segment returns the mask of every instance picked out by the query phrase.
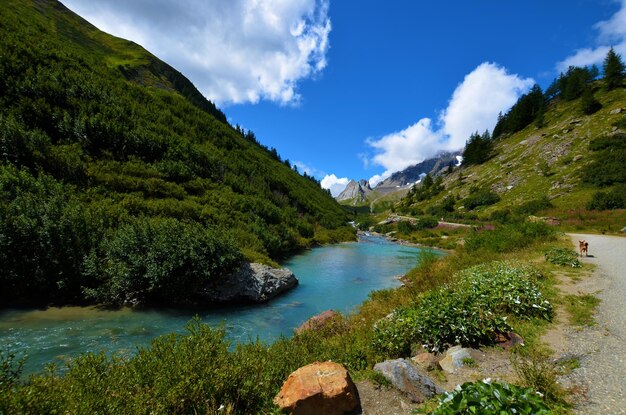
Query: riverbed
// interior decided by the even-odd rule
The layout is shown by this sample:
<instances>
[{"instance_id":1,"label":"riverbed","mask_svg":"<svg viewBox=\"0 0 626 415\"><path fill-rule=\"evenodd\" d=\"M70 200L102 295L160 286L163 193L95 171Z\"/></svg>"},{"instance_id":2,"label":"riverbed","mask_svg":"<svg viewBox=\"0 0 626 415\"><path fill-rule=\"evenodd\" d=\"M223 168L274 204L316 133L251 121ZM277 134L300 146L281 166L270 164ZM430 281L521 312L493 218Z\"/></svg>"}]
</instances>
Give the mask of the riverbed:
<instances>
[{"instance_id":1,"label":"riverbed","mask_svg":"<svg viewBox=\"0 0 626 415\"><path fill-rule=\"evenodd\" d=\"M301 283L296 288L264 304L234 306L202 311L165 309L136 311L131 309L107 310L94 307L66 307L41 310L5 310L0 312L0 344L19 355L27 355L25 374L40 371L49 363L61 364L70 357L86 352L104 352L131 355L140 347L145 346L157 336L173 332L184 333L186 323L196 315L204 322L216 327L223 325L232 342L245 342L258 339L269 343L282 335L290 336L295 328L310 317L330 308L345 313L351 312L366 299L372 291L399 286L400 282L397 277L405 273L416 265L422 248L402 245L390 242L380 237L361 235L359 242L338 244L315 248L294 256L281 264L293 271Z\"/></svg>"}]
</instances>

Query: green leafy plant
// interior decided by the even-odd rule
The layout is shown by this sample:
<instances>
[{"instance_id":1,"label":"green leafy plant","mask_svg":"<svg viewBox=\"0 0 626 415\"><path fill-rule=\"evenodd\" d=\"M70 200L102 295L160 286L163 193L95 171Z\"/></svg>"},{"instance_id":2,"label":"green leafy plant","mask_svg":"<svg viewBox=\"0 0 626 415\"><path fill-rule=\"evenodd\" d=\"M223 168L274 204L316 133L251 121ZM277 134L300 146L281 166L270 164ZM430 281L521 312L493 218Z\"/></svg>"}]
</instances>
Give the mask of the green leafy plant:
<instances>
[{"instance_id":1,"label":"green leafy plant","mask_svg":"<svg viewBox=\"0 0 626 415\"><path fill-rule=\"evenodd\" d=\"M578 260L578 256L576 252L570 249L564 248L551 248L544 253L545 259L549 262L558 265L564 266L568 266L574 268L581 268L582 266L581 262Z\"/></svg>"},{"instance_id":2,"label":"green leafy plant","mask_svg":"<svg viewBox=\"0 0 626 415\"><path fill-rule=\"evenodd\" d=\"M467 210L472 210L480 206L488 206L497 203L501 198L495 193L488 189L481 189L472 193L464 199L463 204Z\"/></svg>"},{"instance_id":3,"label":"green leafy plant","mask_svg":"<svg viewBox=\"0 0 626 415\"><path fill-rule=\"evenodd\" d=\"M520 414L548 415L553 413L544 402L540 394L530 388L522 388L511 384L494 382L487 379L473 383L467 382L460 386L452 392L444 394L439 401L439 405L430 415L438 415L481 414L485 415Z\"/></svg>"},{"instance_id":4,"label":"green leafy plant","mask_svg":"<svg viewBox=\"0 0 626 415\"><path fill-rule=\"evenodd\" d=\"M553 312L551 305L542 295L534 281L542 275L532 267L516 263L506 262L496 262L469 268L461 272L457 277L458 283L428 292L413 306L398 308L392 314L376 323L373 347L391 356L401 356L409 354L413 345L418 344L432 351L440 351L450 345L459 344L470 346L493 343L496 334L513 330L507 322L507 316L511 315L525 319L536 317L550 320Z\"/></svg>"}]
</instances>

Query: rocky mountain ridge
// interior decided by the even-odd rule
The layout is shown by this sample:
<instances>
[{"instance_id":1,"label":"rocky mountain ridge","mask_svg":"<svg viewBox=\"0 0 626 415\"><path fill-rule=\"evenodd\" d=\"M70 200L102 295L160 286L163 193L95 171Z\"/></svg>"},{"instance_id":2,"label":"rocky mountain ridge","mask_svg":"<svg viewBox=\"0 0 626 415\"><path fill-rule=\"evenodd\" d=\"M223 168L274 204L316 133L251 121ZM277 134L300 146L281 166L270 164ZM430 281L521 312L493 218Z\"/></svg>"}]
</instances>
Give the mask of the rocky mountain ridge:
<instances>
[{"instance_id":1,"label":"rocky mountain ridge","mask_svg":"<svg viewBox=\"0 0 626 415\"><path fill-rule=\"evenodd\" d=\"M342 202L350 202L353 206L367 201L369 195L371 195L373 191L368 181L364 179L358 180L358 182L354 180L350 181L346 187L336 198L337 201Z\"/></svg>"}]
</instances>

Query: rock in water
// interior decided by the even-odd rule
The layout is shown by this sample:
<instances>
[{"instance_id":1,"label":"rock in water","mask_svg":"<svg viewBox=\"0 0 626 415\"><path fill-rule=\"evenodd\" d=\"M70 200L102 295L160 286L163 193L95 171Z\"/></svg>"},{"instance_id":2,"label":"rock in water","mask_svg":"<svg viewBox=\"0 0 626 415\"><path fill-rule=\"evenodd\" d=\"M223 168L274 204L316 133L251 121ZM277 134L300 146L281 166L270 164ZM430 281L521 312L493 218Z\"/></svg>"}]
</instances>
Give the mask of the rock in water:
<instances>
[{"instance_id":1,"label":"rock in water","mask_svg":"<svg viewBox=\"0 0 626 415\"><path fill-rule=\"evenodd\" d=\"M327 310L310 318L297 328L295 330L296 335L306 330L314 330L318 329L322 327L329 321L340 314L332 310Z\"/></svg>"},{"instance_id":2,"label":"rock in water","mask_svg":"<svg viewBox=\"0 0 626 415\"><path fill-rule=\"evenodd\" d=\"M422 402L436 395L444 392L441 388L437 386L431 378L421 373L406 359L396 359L394 360L389 360L379 363L374 366L374 370L380 373L399 390L405 393L415 402Z\"/></svg>"},{"instance_id":3,"label":"rock in water","mask_svg":"<svg viewBox=\"0 0 626 415\"><path fill-rule=\"evenodd\" d=\"M264 302L287 290L296 286L298 281L293 273L289 270L285 268L273 268L263 264L257 263L244 263L237 271L222 278L217 279L211 282L203 291L202 295L206 300L214 302L230 302L243 301Z\"/></svg>"},{"instance_id":4,"label":"rock in water","mask_svg":"<svg viewBox=\"0 0 626 415\"><path fill-rule=\"evenodd\" d=\"M334 415L342 415L354 411L359 405L358 392L347 371L342 365L330 361L326 362L316 362L298 369L290 375L282 387L278 395L274 399L274 403L280 407L282 411L296 415L315 415L319 414Z\"/></svg>"}]
</instances>

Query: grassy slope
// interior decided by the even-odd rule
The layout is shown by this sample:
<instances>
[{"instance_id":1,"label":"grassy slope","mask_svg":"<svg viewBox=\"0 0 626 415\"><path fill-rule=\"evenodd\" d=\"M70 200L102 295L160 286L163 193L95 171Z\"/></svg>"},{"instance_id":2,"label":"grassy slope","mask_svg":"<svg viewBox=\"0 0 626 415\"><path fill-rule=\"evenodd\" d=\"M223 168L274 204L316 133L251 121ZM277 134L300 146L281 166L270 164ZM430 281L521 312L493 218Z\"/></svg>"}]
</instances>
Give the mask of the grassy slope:
<instances>
[{"instance_id":1,"label":"grassy slope","mask_svg":"<svg viewBox=\"0 0 626 415\"><path fill-rule=\"evenodd\" d=\"M150 86L178 93L200 108L205 110L221 121L226 122L226 117L214 104L206 100L193 84L178 71L156 57L134 42L113 36L101 31L90 23L66 8L63 4L56 1L41 0L33 3L29 2L9 1L8 5L14 13L14 18L27 26L35 23L44 27L51 32L56 34L66 45L70 45L81 53L87 54L104 63L107 67L121 70L127 78L141 85ZM32 13L33 6L38 13Z\"/></svg>"},{"instance_id":2,"label":"grassy slope","mask_svg":"<svg viewBox=\"0 0 626 415\"><path fill-rule=\"evenodd\" d=\"M85 285L83 258L92 252L106 253L122 227L142 217L167 218L213 229L236 244L249 260L272 261L298 248L355 237L342 208L313 180L300 176L277 156L223 122L223 114L201 96L187 79L134 43L104 34L54 0L7 1L0 6L0 207L1 263L8 276L0 281L4 292L32 292L16 289L26 283L38 288L43 296L71 280L72 293L61 297L80 298L79 285ZM57 253L71 259L59 265ZM30 258L29 263L12 260L20 257ZM39 280L25 283L37 274ZM39 199L39 205L28 202Z\"/></svg>"},{"instance_id":3,"label":"grassy slope","mask_svg":"<svg viewBox=\"0 0 626 415\"><path fill-rule=\"evenodd\" d=\"M585 115L581 112L579 99L570 102L560 101L552 104L546 114L544 127L538 128L532 125L517 133L496 141L492 159L483 164L456 170L444 179L446 190L436 197L419 205L421 209L438 203L449 194L463 199L469 194L470 186L488 187L496 191L502 199L497 204L474 211L481 217L486 217L494 211L518 206L525 202L547 195L555 207L542 213L563 219L566 229L587 229L599 231L615 231L626 225L626 211L604 212L600 215L585 210L585 206L597 188L581 183L583 169L591 160L591 154L588 148L589 140L614 131L612 124L624 118L624 113L610 114L613 109L626 108L626 89L620 89L608 92L598 89L595 96L603 105L602 109L593 115ZM463 178L462 183L458 180L460 174Z\"/></svg>"}]
</instances>

